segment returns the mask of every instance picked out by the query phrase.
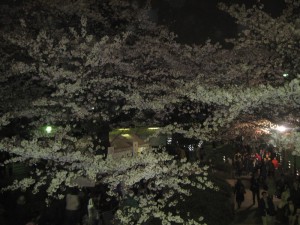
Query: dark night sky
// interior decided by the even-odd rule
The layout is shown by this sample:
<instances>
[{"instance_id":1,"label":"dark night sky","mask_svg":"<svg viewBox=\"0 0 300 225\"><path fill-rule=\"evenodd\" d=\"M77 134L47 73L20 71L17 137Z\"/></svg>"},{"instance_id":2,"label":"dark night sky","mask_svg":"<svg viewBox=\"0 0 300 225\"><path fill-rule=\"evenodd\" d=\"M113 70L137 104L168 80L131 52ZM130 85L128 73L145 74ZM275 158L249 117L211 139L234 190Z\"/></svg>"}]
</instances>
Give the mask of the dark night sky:
<instances>
[{"instance_id":1,"label":"dark night sky","mask_svg":"<svg viewBox=\"0 0 300 225\"><path fill-rule=\"evenodd\" d=\"M209 38L213 41L222 42L226 38L232 37L236 35L239 28L234 22L234 19L229 16L228 14L217 9L217 4L221 2L229 4L238 3L250 6L259 1L265 5L265 10L275 16L279 15L285 5L284 0L152 0L153 9L151 15L154 20L161 24L167 25L174 33L178 35L178 41L182 43L191 44L197 44L202 43ZM26 2L26 0L0 0L0 4L8 4L12 6L22 4L22 2ZM145 0L139 0L137 1L145 2Z\"/></svg>"},{"instance_id":2,"label":"dark night sky","mask_svg":"<svg viewBox=\"0 0 300 225\"><path fill-rule=\"evenodd\" d=\"M172 31L178 35L178 41L189 44L196 43L201 43L209 37L214 41L218 41L222 42L223 38L233 37L237 32L239 28L234 22L234 20L227 14L217 9L217 4L221 2L232 4L233 3L241 3L250 6L258 1L252 0L222 0L224 1L216 0L153 0L153 6L155 14L159 23L167 25ZM266 11L274 16L278 16L281 12L285 5L284 0L261 0L260 2L265 5L265 11Z\"/></svg>"}]
</instances>

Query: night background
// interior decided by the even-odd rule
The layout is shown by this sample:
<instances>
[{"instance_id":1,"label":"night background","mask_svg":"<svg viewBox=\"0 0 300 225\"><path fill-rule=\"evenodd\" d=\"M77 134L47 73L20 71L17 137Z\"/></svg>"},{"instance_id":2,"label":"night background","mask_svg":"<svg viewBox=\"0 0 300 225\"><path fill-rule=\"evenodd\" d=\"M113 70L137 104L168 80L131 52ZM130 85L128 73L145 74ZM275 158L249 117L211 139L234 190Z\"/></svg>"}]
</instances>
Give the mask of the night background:
<instances>
[{"instance_id":1,"label":"night background","mask_svg":"<svg viewBox=\"0 0 300 225\"><path fill-rule=\"evenodd\" d=\"M299 223L300 197L299 171L300 163L300 83L299 79L300 59L300 0L238 0L234 1L198 0L23 0L9 1L3 0L0 4L0 163L0 225L132 225L186 224L203 225L245 225L249 224L292 225ZM294 211L287 207L293 203ZM262 198L265 191L269 197Z\"/></svg>"}]
</instances>

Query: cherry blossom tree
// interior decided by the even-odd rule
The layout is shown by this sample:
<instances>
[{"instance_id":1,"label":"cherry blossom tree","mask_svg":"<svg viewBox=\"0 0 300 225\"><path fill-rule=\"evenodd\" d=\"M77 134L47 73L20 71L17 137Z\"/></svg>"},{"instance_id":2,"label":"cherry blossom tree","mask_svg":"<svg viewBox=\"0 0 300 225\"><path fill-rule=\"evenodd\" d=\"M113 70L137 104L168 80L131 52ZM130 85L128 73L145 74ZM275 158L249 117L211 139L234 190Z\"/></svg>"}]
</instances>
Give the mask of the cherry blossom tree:
<instances>
[{"instance_id":1,"label":"cherry blossom tree","mask_svg":"<svg viewBox=\"0 0 300 225\"><path fill-rule=\"evenodd\" d=\"M113 191L119 183L124 183L127 189L143 179L151 180L150 191L164 190L164 196L158 201L154 201L154 195L140 196L139 204L143 209L132 209L128 212L118 211L117 216L121 222L129 224L136 218L140 224L156 216L166 224L172 221L182 223L180 216L160 210L177 204L170 199L175 192L184 195L190 195L189 189L183 186L190 185L203 189L215 187L207 179L207 168L199 168L196 163L179 162L165 152L160 153L150 149L140 156L115 160L109 156L104 160L103 156L94 154L95 150L106 147L102 139L97 143L90 141L83 143L81 136L95 134L90 131L96 129L95 135L107 124L112 126L116 123L140 121L151 110L157 113L156 118L163 116L164 105L178 102L172 99L171 92L182 83L185 74L190 73L190 68L180 58L190 63L190 56L180 56L181 46L176 43L172 34L162 27L158 27L146 20L145 10L131 10L132 14L114 10L116 6L125 9L135 7L118 1L109 1L101 6L105 9L91 15L87 9L75 18L77 27L65 27L57 25L58 17L68 18L69 6L62 7L63 11L58 13L59 8L51 3L46 5L52 8L38 14L30 13L32 8L40 8L41 4L33 3L25 6L25 18L19 18L19 26L7 29L2 38L5 42L3 47L12 46L22 53L21 57L10 62L17 52L10 54L7 49L3 62L9 64L3 76L3 83L6 88L3 92L14 91L15 96L3 100L13 100L11 106L3 108L3 114L1 122L3 129L16 118L29 118L30 137L16 136L4 138L1 143L1 148L14 156L5 163L27 162L32 168L32 176L15 182L3 190L11 190L32 188L35 194L45 185L48 196L62 197L59 187L76 185L76 179L86 177L91 181L109 184L110 190L109 195L116 195ZM91 32L89 23L96 22L105 29L104 33ZM18 80L20 76L22 81L27 81L24 85L13 90L10 84ZM53 133L46 133L41 128L47 124L55 128ZM109 11L109 18L100 18L99 13ZM21 106L14 97L20 97L24 97ZM188 178L192 175L196 175L198 180L192 181ZM148 123L157 119L146 117ZM115 26L111 25L117 19L121 20ZM191 219L190 224L201 224ZM200 54L208 54L209 48ZM84 134L75 134L76 129ZM132 217L138 212L139 218ZM32 16L37 23L32 23ZM48 26L43 26L46 20ZM45 169L38 169L42 165Z\"/></svg>"},{"instance_id":2,"label":"cherry blossom tree","mask_svg":"<svg viewBox=\"0 0 300 225\"><path fill-rule=\"evenodd\" d=\"M94 151L107 148L108 142L100 133L108 133L109 127L157 124L162 127L158 133L172 134L178 133L190 138L205 140L228 138L228 133L238 135L245 130L241 123L253 123L260 119L276 120L286 118L294 118L299 108L300 87L298 74L299 68L299 24L297 13L300 1L288 1L282 16L274 18L264 12L261 5L248 9L243 6L219 6L230 14L245 28L236 39L227 41L233 44L231 50L209 40L201 45L187 45L176 42L176 36L165 27L157 25L149 19L150 2L140 3L133 1L110 0L98 2L92 0L64 1L27 1L15 11L10 11L13 22L4 27L1 37L2 43L1 68L2 100L0 125L3 130L17 118L28 119L28 137L12 136L1 139L0 148L14 155L8 162L26 162L32 165L43 163L48 170L34 170L32 177L17 181L6 189L33 187L34 193L46 184L48 194L62 197L59 192L60 186L73 186L78 176L110 184L111 190L122 181L128 188L143 179L152 180L155 190L165 189L166 193L161 201L155 202L151 196L141 197L138 201L145 210L131 209L131 213L117 212L118 218L127 225L139 214L138 223L143 223L153 216L160 218L165 225L173 221L182 224L182 217L161 211L165 206L176 204L169 199L176 191L186 196L191 193L183 186L187 184L201 188L215 188L207 178L207 168L199 168L196 163L179 162L164 152L156 152L150 149L142 155L117 161L109 156L105 159ZM47 134L41 128L47 124L55 126L55 132ZM197 174L197 182L188 179L191 174ZM200 224L192 219L187 224ZM286 79L282 74L289 74Z\"/></svg>"}]
</instances>

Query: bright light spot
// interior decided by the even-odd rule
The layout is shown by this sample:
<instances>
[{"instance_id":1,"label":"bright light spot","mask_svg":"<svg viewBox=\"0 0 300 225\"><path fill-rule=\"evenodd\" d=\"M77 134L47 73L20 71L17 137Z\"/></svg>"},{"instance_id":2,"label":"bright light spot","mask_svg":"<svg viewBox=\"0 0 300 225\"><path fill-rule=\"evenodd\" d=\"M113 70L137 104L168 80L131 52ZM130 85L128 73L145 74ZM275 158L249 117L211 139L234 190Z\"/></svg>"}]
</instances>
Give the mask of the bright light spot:
<instances>
[{"instance_id":1,"label":"bright light spot","mask_svg":"<svg viewBox=\"0 0 300 225\"><path fill-rule=\"evenodd\" d=\"M288 77L290 75L286 73L285 74L284 72L283 77Z\"/></svg>"},{"instance_id":2,"label":"bright light spot","mask_svg":"<svg viewBox=\"0 0 300 225\"><path fill-rule=\"evenodd\" d=\"M130 134L121 134L121 136L129 138L127 137L130 137Z\"/></svg>"},{"instance_id":3,"label":"bright light spot","mask_svg":"<svg viewBox=\"0 0 300 225\"><path fill-rule=\"evenodd\" d=\"M167 140L167 144L172 144L172 137L168 137Z\"/></svg>"},{"instance_id":4,"label":"bright light spot","mask_svg":"<svg viewBox=\"0 0 300 225\"><path fill-rule=\"evenodd\" d=\"M189 151L194 151L194 146L193 145L189 145L188 147Z\"/></svg>"},{"instance_id":5,"label":"bright light spot","mask_svg":"<svg viewBox=\"0 0 300 225\"><path fill-rule=\"evenodd\" d=\"M128 128L121 128L117 130L121 131L127 131L131 129Z\"/></svg>"},{"instance_id":6,"label":"bright light spot","mask_svg":"<svg viewBox=\"0 0 300 225\"><path fill-rule=\"evenodd\" d=\"M47 126L45 129L45 130L48 134L52 132L52 127L51 126Z\"/></svg>"},{"instance_id":7,"label":"bright light spot","mask_svg":"<svg viewBox=\"0 0 300 225\"><path fill-rule=\"evenodd\" d=\"M150 127L147 129L152 130L158 130L160 128L158 127Z\"/></svg>"},{"instance_id":8,"label":"bright light spot","mask_svg":"<svg viewBox=\"0 0 300 225\"><path fill-rule=\"evenodd\" d=\"M288 129L284 126L277 126L275 129L281 132L283 132L287 130Z\"/></svg>"}]
</instances>

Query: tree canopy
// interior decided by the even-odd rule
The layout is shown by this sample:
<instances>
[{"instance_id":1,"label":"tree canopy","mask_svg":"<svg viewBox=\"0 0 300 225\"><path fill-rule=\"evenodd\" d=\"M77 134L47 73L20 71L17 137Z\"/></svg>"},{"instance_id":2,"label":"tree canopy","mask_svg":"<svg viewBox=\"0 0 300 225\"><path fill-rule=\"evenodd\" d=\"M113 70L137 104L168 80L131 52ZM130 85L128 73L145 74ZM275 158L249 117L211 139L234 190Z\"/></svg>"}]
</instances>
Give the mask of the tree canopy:
<instances>
[{"instance_id":1,"label":"tree canopy","mask_svg":"<svg viewBox=\"0 0 300 225\"><path fill-rule=\"evenodd\" d=\"M103 139L96 144L90 143L84 152L77 150L76 145L84 135L96 135L103 127L136 126L157 124L161 127L160 132L169 134L178 133L190 138L202 140L230 139L243 134L252 133L262 119L274 122L284 121L296 123L300 104L299 55L300 24L299 17L299 1L295 0L286 1L286 6L281 16L273 17L264 11L261 4L248 7L241 5L219 5L220 9L230 14L243 29L236 39L225 40L233 46L229 48L208 40L203 44L189 45L177 42L175 34L169 31L166 26L159 25L149 19L150 1L143 2L110 0L100 1L89 0L65 1L25 1L19 6L2 6L1 59L1 118L0 123L2 131L17 119L27 120L19 125L28 127L27 136L17 137L18 132L2 139L0 148L15 155L9 162L26 161L32 164L45 161L54 167L48 172L35 171L41 177L40 182L33 178L14 183L10 188L34 186L36 190L49 179L51 184L48 190L49 195L55 193L62 184L70 186L72 180L79 176L85 176L93 180L100 178L112 186L123 180L129 186L144 178L155 179L158 188L166 187L188 194L180 185L188 183L201 187L212 187L211 183L199 178L200 185L185 179L192 171L206 177L205 169L200 169L194 164L179 163L165 153L154 153L150 151L143 157L127 159L120 163L110 159L103 160L102 156L95 156L92 151L103 146ZM46 134L40 129L47 124L57 126L55 134ZM161 206L149 201L155 208L150 207L142 221ZM170 221L174 219L165 215L163 220ZM80 135L74 133L75 127L81 131Z\"/></svg>"}]
</instances>

